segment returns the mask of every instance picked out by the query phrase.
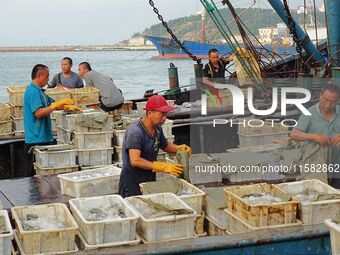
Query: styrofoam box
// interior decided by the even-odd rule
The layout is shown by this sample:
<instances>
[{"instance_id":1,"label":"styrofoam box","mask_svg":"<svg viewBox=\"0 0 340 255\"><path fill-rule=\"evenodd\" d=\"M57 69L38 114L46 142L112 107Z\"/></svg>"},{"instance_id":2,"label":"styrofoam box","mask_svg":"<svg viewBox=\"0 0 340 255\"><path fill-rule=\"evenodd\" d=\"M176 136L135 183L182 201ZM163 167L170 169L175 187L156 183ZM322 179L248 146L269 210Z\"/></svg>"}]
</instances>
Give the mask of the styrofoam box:
<instances>
[{"instance_id":1,"label":"styrofoam box","mask_svg":"<svg viewBox=\"0 0 340 255\"><path fill-rule=\"evenodd\" d=\"M0 217L4 217L6 229L7 232L8 230L8 233L2 234L0 234L0 254L5 255L10 255L11 253L12 242L11 241L13 237L13 230L9 219L8 212L5 210L0 210Z\"/></svg>"},{"instance_id":2,"label":"styrofoam box","mask_svg":"<svg viewBox=\"0 0 340 255\"><path fill-rule=\"evenodd\" d=\"M126 130L119 130L113 129L113 144L116 146L121 147L123 146L123 142L124 136L126 132Z\"/></svg>"},{"instance_id":3,"label":"styrofoam box","mask_svg":"<svg viewBox=\"0 0 340 255\"><path fill-rule=\"evenodd\" d=\"M190 238L194 237L195 221L197 213L193 211L193 214L179 215L173 215L161 217L153 219L146 219L142 212L138 211L135 207L144 202L136 198L140 197L152 200L153 202L168 206L175 209L187 209L192 210L188 205L175 195L171 193L158 193L160 194L155 194L132 197L125 198L127 202L131 205L140 217L138 221L137 228L139 232L144 238L148 242L162 241L186 238Z\"/></svg>"},{"instance_id":4,"label":"styrofoam box","mask_svg":"<svg viewBox=\"0 0 340 255\"><path fill-rule=\"evenodd\" d=\"M107 122L105 124L102 128L94 128L84 127L77 125L76 126L75 120L76 118L79 114L63 114L61 120L61 127L67 130L69 130L77 132L101 132L110 131L111 129L111 124L110 119L108 114L107 113L108 118ZM103 113L104 112L87 109L82 113L80 114L84 115L91 115L99 112Z\"/></svg>"},{"instance_id":5,"label":"styrofoam box","mask_svg":"<svg viewBox=\"0 0 340 255\"><path fill-rule=\"evenodd\" d=\"M213 220L214 222L218 222L219 225L224 229L228 228L229 224L229 219L228 215L224 212L224 208L222 209L216 208L212 202L211 201L212 198L205 196L203 204L203 208L206 214L206 216ZM222 191L225 187L221 187Z\"/></svg>"},{"instance_id":6,"label":"styrofoam box","mask_svg":"<svg viewBox=\"0 0 340 255\"><path fill-rule=\"evenodd\" d=\"M24 118L13 118L12 116L13 122L13 130L18 131L24 131Z\"/></svg>"},{"instance_id":7,"label":"styrofoam box","mask_svg":"<svg viewBox=\"0 0 340 255\"><path fill-rule=\"evenodd\" d=\"M306 202L300 203L298 214L298 216L304 224L312 224L323 223L326 219L339 217L340 199L333 199L335 200L330 200L311 202ZM316 180L306 180L294 182L278 184L278 186L285 191L293 195L293 196L302 192L307 189L312 189L317 191L321 193L332 194L340 194L338 190L320 181L315 179Z\"/></svg>"},{"instance_id":8,"label":"styrofoam box","mask_svg":"<svg viewBox=\"0 0 340 255\"><path fill-rule=\"evenodd\" d=\"M60 168L77 166L76 162L77 150L75 149L70 150L54 151L42 151L38 149L35 149L34 152L35 158L35 162L38 163L41 167L46 168ZM52 145L50 146L45 146L50 148L54 147L58 147L63 146L65 145Z\"/></svg>"},{"instance_id":9,"label":"styrofoam box","mask_svg":"<svg viewBox=\"0 0 340 255\"><path fill-rule=\"evenodd\" d=\"M78 149L78 157L79 165L82 166L89 166L104 165L108 165L112 164L113 148L104 148L100 149Z\"/></svg>"},{"instance_id":10,"label":"styrofoam box","mask_svg":"<svg viewBox=\"0 0 340 255\"><path fill-rule=\"evenodd\" d=\"M35 254L51 252L52 253L70 251L74 251L76 247L75 244L75 236L78 230L78 226L65 204L57 203L52 204L27 206L15 207L11 208L12 216L15 222L18 237L26 254ZM41 217L53 218L63 222L69 226L65 228L48 229L44 230L45 229L31 231L27 231L23 229L20 219L25 218L29 213Z\"/></svg>"},{"instance_id":11,"label":"styrofoam box","mask_svg":"<svg viewBox=\"0 0 340 255\"><path fill-rule=\"evenodd\" d=\"M81 172L70 173L58 175L60 182L61 189L61 193L67 195L78 198L84 197L88 197L104 195L108 195L118 193L119 181L121 169L115 166L108 166L104 167L98 168L93 169L80 171ZM94 173L106 173L108 172L111 174L108 176L103 176L86 179L81 179L75 180L72 178L84 175Z\"/></svg>"},{"instance_id":12,"label":"styrofoam box","mask_svg":"<svg viewBox=\"0 0 340 255\"><path fill-rule=\"evenodd\" d=\"M136 240L136 227L139 216L135 212L124 200L121 196L117 195L108 196L85 198L71 199L69 202L71 211L79 226L79 229L85 238L88 244L95 245L109 243L132 241ZM121 218L109 220L97 221L87 221L83 215L84 210L88 211L94 208L109 208L110 206L114 206L117 204L121 208L126 218Z\"/></svg>"},{"instance_id":13,"label":"styrofoam box","mask_svg":"<svg viewBox=\"0 0 340 255\"><path fill-rule=\"evenodd\" d=\"M172 131L173 121L168 119L167 118L165 122L162 126L163 132L165 137L171 137L172 135Z\"/></svg>"},{"instance_id":14,"label":"styrofoam box","mask_svg":"<svg viewBox=\"0 0 340 255\"><path fill-rule=\"evenodd\" d=\"M188 182L184 180L180 179L179 179L181 187L181 189L185 189L187 190L192 194L177 196L184 202L197 213L197 215L202 213L202 209L203 199L205 195L205 193L201 190ZM139 185L143 194L143 187L147 185L151 184L154 182L151 182L147 183L142 183Z\"/></svg>"},{"instance_id":15,"label":"styrofoam box","mask_svg":"<svg viewBox=\"0 0 340 255\"><path fill-rule=\"evenodd\" d=\"M283 132L281 133L271 133L263 134L247 135L239 134L239 137L240 147L243 147L260 145L272 144L278 141L285 140L283 139L288 139L288 136L289 132Z\"/></svg>"},{"instance_id":16,"label":"styrofoam box","mask_svg":"<svg viewBox=\"0 0 340 255\"><path fill-rule=\"evenodd\" d=\"M325 223L330 229L330 237L331 241L332 253L333 255L337 255L340 254L340 227L339 222L337 223L330 219L326 219Z\"/></svg>"}]
</instances>

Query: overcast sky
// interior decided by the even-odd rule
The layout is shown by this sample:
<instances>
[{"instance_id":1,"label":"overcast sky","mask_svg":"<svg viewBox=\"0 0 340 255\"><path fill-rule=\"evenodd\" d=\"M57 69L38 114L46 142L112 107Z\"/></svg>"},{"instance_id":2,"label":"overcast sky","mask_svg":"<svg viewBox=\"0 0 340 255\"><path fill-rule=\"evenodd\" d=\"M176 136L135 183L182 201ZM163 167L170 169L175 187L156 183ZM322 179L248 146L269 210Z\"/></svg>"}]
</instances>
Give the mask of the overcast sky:
<instances>
[{"instance_id":1,"label":"overcast sky","mask_svg":"<svg viewBox=\"0 0 340 255\"><path fill-rule=\"evenodd\" d=\"M149 5L148 0L0 0L0 46L56 45L112 44L128 38L135 32L139 32L152 25L158 23L157 19ZM189 15L194 14L202 8L199 0L153 0L166 20ZM235 7L245 6L249 6L250 0L232 0L231 2L238 5ZM289 1L297 3L298 0Z\"/></svg>"}]
</instances>

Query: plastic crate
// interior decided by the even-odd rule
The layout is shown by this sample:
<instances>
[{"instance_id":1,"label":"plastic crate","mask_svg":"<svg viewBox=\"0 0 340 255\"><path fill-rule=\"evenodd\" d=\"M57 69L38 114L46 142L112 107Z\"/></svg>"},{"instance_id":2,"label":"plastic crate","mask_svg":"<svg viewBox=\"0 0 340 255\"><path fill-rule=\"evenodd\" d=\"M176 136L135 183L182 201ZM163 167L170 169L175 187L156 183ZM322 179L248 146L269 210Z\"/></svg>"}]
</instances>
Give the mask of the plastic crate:
<instances>
[{"instance_id":1,"label":"plastic crate","mask_svg":"<svg viewBox=\"0 0 340 255\"><path fill-rule=\"evenodd\" d=\"M113 148L103 148L101 149L78 149L78 161L80 166L89 166L104 165L108 165L112 164Z\"/></svg>"},{"instance_id":2,"label":"plastic crate","mask_svg":"<svg viewBox=\"0 0 340 255\"><path fill-rule=\"evenodd\" d=\"M120 195L111 195L109 196L85 198L71 199L69 202L71 211L75 219L79 226L79 229L85 238L88 244L93 245L108 243L125 242L134 241L136 238L136 228L138 216L135 212ZM119 206L126 217L127 218L122 218L98 221L89 221L84 216L84 210L103 208L103 210L109 210L110 206Z\"/></svg>"},{"instance_id":3,"label":"plastic crate","mask_svg":"<svg viewBox=\"0 0 340 255\"><path fill-rule=\"evenodd\" d=\"M126 131L127 130L119 130L113 129L113 143L115 146L122 147L123 145L123 141Z\"/></svg>"},{"instance_id":4,"label":"plastic crate","mask_svg":"<svg viewBox=\"0 0 340 255\"><path fill-rule=\"evenodd\" d=\"M203 208L205 212L207 217L208 217L215 222L218 222L219 226L224 229L228 228L229 224L229 218L224 211L225 208L221 208L221 209L214 205L213 200L214 198L209 196L206 194L204 198L203 204ZM223 194L224 194L224 188L226 187L222 187L218 188L212 188L215 189L220 189Z\"/></svg>"},{"instance_id":5,"label":"plastic crate","mask_svg":"<svg viewBox=\"0 0 340 255\"><path fill-rule=\"evenodd\" d=\"M61 168L70 167L74 166L75 168L77 166L76 162L77 150L75 149L68 150L54 151L42 151L38 149L35 149L34 152L35 158L35 162L39 164L42 168ZM63 145L53 145L49 146L45 146L45 147L54 148L63 147Z\"/></svg>"},{"instance_id":6,"label":"plastic crate","mask_svg":"<svg viewBox=\"0 0 340 255\"><path fill-rule=\"evenodd\" d=\"M75 145L77 149L96 149L112 147L112 143L113 133L111 132L98 132L94 133L73 133L73 139L71 139L71 143Z\"/></svg>"},{"instance_id":7,"label":"plastic crate","mask_svg":"<svg viewBox=\"0 0 340 255\"><path fill-rule=\"evenodd\" d=\"M209 236L224 236L229 235L229 232L228 234L227 229L220 225L219 222L215 221L207 216L206 217L206 225L205 227Z\"/></svg>"},{"instance_id":8,"label":"plastic crate","mask_svg":"<svg viewBox=\"0 0 340 255\"><path fill-rule=\"evenodd\" d=\"M52 98L55 102L59 101L63 99L71 98L71 94L70 90L68 90L57 88L50 88L52 89L47 89L45 92L45 94Z\"/></svg>"},{"instance_id":9,"label":"plastic crate","mask_svg":"<svg viewBox=\"0 0 340 255\"><path fill-rule=\"evenodd\" d=\"M12 243L11 241L13 237L13 230L9 219L8 212L5 210L0 210L0 217L2 217L4 221L2 222L4 225L4 229L2 230L6 231L5 233L1 234L0 235L0 254L5 255L11 255L11 251Z\"/></svg>"},{"instance_id":10,"label":"plastic crate","mask_svg":"<svg viewBox=\"0 0 340 255\"><path fill-rule=\"evenodd\" d=\"M264 145L278 143L282 143L288 140L288 138L289 132L283 132L281 133L271 133L263 134L247 135L239 134L239 139L240 147L244 147L260 145Z\"/></svg>"},{"instance_id":11,"label":"plastic crate","mask_svg":"<svg viewBox=\"0 0 340 255\"><path fill-rule=\"evenodd\" d=\"M10 119L11 108L10 107L8 104L0 103L0 122L7 121L11 120Z\"/></svg>"},{"instance_id":12,"label":"plastic crate","mask_svg":"<svg viewBox=\"0 0 340 255\"><path fill-rule=\"evenodd\" d=\"M333 255L337 255L340 254L340 222L335 222L334 220L328 219L325 222L325 224L329 227L330 231L330 237L331 241L332 253Z\"/></svg>"},{"instance_id":13,"label":"plastic crate","mask_svg":"<svg viewBox=\"0 0 340 255\"><path fill-rule=\"evenodd\" d=\"M111 131L111 122L110 116L106 113L100 112L100 113L104 114L107 116L107 120L104 124L102 128L97 128L85 127L77 125L76 124L76 117L80 115L92 115L98 113L99 113L99 111L92 110L86 109L88 110L84 110L84 112L80 114L67 114L63 112L60 114L59 112L60 124L59 123L58 126L67 130L68 130L81 133L92 132L100 132Z\"/></svg>"},{"instance_id":14,"label":"plastic crate","mask_svg":"<svg viewBox=\"0 0 340 255\"><path fill-rule=\"evenodd\" d=\"M25 85L20 85L18 86L9 86L7 89L9 95L10 101L13 105L18 106L24 106L24 94L27 86Z\"/></svg>"},{"instance_id":15,"label":"plastic crate","mask_svg":"<svg viewBox=\"0 0 340 255\"><path fill-rule=\"evenodd\" d=\"M78 166L67 167L59 168L44 168L39 165L40 164L34 163L34 168L36 172L36 175L42 176L46 176L55 175L66 173L76 172L80 169L79 168Z\"/></svg>"},{"instance_id":16,"label":"plastic crate","mask_svg":"<svg viewBox=\"0 0 340 255\"><path fill-rule=\"evenodd\" d=\"M8 121L0 122L0 135L3 136L7 135L12 134L12 121L10 120Z\"/></svg>"},{"instance_id":17,"label":"plastic crate","mask_svg":"<svg viewBox=\"0 0 340 255\"><path fill-rule=\"evenodd\" d=\"M13 220L14 218L18 238L23 249L26 254L53 253L69 251L73 251L76 249L75 240L75 236L78 230L78 226L65 204L54 203L56 204L53 204L13 207L11 209ZM51 219L55 219L63 223L68 227L62 228L46 229L34 230L30 231L24 230L20 219L26 218L29 214Z\"/></svg>"},{"instance_id":18,"label":"plastic crate","mask_svg":"<svg viewBox=\"0 0 340 255\"><path fill-rule=\"evenodd\" d=\"M72 89L71 92L71 96L74 101L74 104L80 106L82 106L94 104L98 104L99 102L100 91L98 89L91 87L84 87L86 88Z\"/></svg>"},{"instance_id":19,"label":"plastic crate","mask_svg":"<svg viewBox=\"0 0 340 255\"><path fill-rule=\"evenodd\" d=\"M162 126L163 132L165 137L171 137L173 135L172 133L173 121L168 119L167 119L163 125Z\"/></svg>"},{"instance_id":20,"label":"plastic crate","mask_svg":"<svg viewBox=\"0 0 340 255\"><path fill-rule=\"evenodd\" d=\"M254 227L250 225L239 217L232 213L227 209L224 209L224 212L228 219L229 224L227 228L227 231L232 234L236 234L245 233L262 230L280 230L280 234L281 232L283 234L285 230L289 231L289 227L292 227L301 225L301 221L296 220L298 221L295 223L286 224L278 225L274 225L262 227Z\"/></svg>"},{"instance_id":21,"label":"plastic crate","mask_svg":"<svg viewBox=\"0 0 340 255\"><path fill-rule=\"evenodd\" d=\"M298 214L298 218L302 220L303 224L312 224L323 223L326 219L335 218L339 218L340 199L336 199L332 200L328 200L312 202L300 202ZM305 180L301 181L278 184L279 187L286 192L290 193L294 196L302 192L307 189L312 189L324 194L340 194L340 191L318 180Z\"/></svg>"},{"instance_id":22,"label":"plastic crate","mask_svg":"<svg viewBox=\"0 0 340 255\"><path fill-rule=\"evenodd\" d=\"M117 113L118 115L125 114L130 114L132 113L132 109L133 103L132 101L125 101L122 106L121 108L117 109Z\"/></svg>"},{"instance_id":23,"label":"plastic crate","mask_svg":"<svg viewBox=\"0 0 340 255\"><path fill-rule=\"evenodd\" d=\"M121 163L123 162L122 155L122 147L114 146L114 156L113 158L115 162Z\"/></svg>"},{"instance_id":24,"label":"plastic crate","mask_svg":"<svg viewBox=\"0 0 340 255\"><path fill-rule=\"evenodd\" d=\"M24 107L22 106L16 106L11 103L9 103L10 107L11 116L15 118L23 118L24 116Z\"/></svg>"},{"instance_id":25,"label":"plastic crate","mask_svg":"<svg viewBox=\"0 0 340 255\"><path fill-rule=\"evenodd\" d=\"M268 204L254 205L247 202L242 198L245 195L249 195L254 193L258 193L269 192L277 196L287 196L288 194L280 188L275 185L263 183L261 184L225 188L224 191L227 198L228 210L236 215L242 219L250 225L254 227L261 227L273 225L278 225L296 223L297 215L297 211L299 202L296 198L292 197L292 201L284 202L280 202Z\"/></svg>"},{"instance_id":26,"label":"plastic crate","mask_svg":"<svg viewBox=\"0 0 340 255\"><path fill-rule=\"evenodd\" d=\"M202 213L202 209L203 199L205 195L205 193L204 192L193 185L186 181L181 179L176 179L179 181L180 185L180 189L184 189L189 191L190 194L186 195L179 195L178 197L197 213L197 215L201 214ZM150 194L145 192L145 187L155 185L159 185L159 183L163 183L161 179L160 181L152 182L141 183L139 186L143 195L148 195ZM170 191L166 190L165 190L159 193L165 193Z\"/></svg>"},{"instance_id":27,"label":"plastic crate","mask_svg":"<svg viewBox=\"0 0 340 255\"><path fill-rule=\"evenodd\" d=\"M16 131L23 132L24 130L24 118L16 118L12 117L13 125L13 130Z\"/></svg>"},{"instance_id":28,"label":"plastic crate","mask_svg":"<svg viewBox=\"0 0 340 255\"><path fill-rule=\"evenodd\" d=\"M141 196L131 197L126 198L126 200L134 209L140 217L138 221L137 228L139 232L143 238L146 242L153 242L160 241L181 239L186 238L194 238L195 222L197 214L193 210L193 214L179 215L174 215L159 217L160 218L149 219L144 216L144 212L141 205L145 203L137 198L140 197L152 200L153 202L168 206L175 209L187 209L192 210L190 207L175 195L171 193L162 193L158 194L146 195Z\"/></svg>"},{"instance_id":29,"label":"plastic crate","mask_svg":"<svg viewBox=\"0 0 340 255\"><path fill-rule=\"evenodd\" d=\"M60 181L61 191L62 194L67 195L78 198L84 197L88 197L104 195L108 195L118 193L120 173L121 173L121 169L115 166L108 166L106 167L98 168L87 170L85 170L75 173L64 174L58 175ZM96 173L100 174L109 173L109 176L99 176L91 178L84 179L80 179L79 177L86 175L92 174L96 174ZM79 179L73 179L77 178Z\"/></svg>"}]
</instances>

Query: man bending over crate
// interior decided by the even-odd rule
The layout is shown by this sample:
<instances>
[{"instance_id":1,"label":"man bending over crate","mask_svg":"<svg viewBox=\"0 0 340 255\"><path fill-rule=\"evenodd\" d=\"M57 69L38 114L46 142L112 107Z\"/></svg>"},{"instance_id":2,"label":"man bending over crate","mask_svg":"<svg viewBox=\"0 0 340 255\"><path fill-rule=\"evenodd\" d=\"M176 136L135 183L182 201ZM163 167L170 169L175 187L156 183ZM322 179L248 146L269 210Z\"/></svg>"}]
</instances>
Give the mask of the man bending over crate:
<instances>
[{"instance_id":1,"label":"man bending over crate","mask_svg":"<svg viewBox=\"0 0 340 255\"><path fill-rule=\"evenodd\" d=\"M33 161L33 155L28 153L33 146L38 145L49 145L55 143L52 133L52 128L50 114L55 110L82 110L73 105L73 99L66 99L56 102L54 100L44 93L43 87L47 85L49 81L49 70L47 66L40 64L33 67L31 75L32 81L26 89L24 97L24 118L25 140L24 154L25 156L25 176L34 176Z\"/></svg>"},{"instance_id":2,"label":"man bending over crate","mask_svg":"<svg viewBox=\"0 0 340 255\"><path fill-rule=\"evenodd\" d=\"M295 140L304 142L304 147L306 147L315 144L319 144L322 151L327 151L331 154L330 161L326 165L326 178L330 179L331 185L337 188L340 188L340 175L339 171L340 157L340 108L337 104L340 98L340 89L332 83L323 88L320 97L319 103L311 107L308 111L312 114L311 116L301 115L298 121L298 125L293 130L290 137ZM304 167L305 170L301 170L302 177L304 173L310 174L320 166L313 166L315 161L317 163L318 154L313 154L309 165ZM319 178L324 172L318 171ZM330 174L327 176L328 171Z\"/></svg>"}]
</instances>

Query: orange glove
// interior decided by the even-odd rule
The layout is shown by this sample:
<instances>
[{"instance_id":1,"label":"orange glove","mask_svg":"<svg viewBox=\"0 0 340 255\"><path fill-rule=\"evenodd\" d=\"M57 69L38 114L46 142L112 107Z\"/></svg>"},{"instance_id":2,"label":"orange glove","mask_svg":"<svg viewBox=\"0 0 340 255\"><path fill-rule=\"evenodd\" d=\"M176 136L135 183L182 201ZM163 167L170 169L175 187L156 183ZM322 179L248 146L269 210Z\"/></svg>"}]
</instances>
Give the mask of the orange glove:
<instances>
[{"instance_id":1,"label":"orange glove","mask_svg":"<svg viewBox=\"0 0 340 255\"><path fill-rule=\"evenodd\" d=\"M74 105L65 105L64 107L64 111L78 111L82 112L84 111L80 108Z\"/></svg>"},{"instance_id":2,"label":"orange glove","mask_svg":"<svg viewBox=\"0 0 340 255\"><path fill-rule=\"evenodd\" d=\"M153 162L153 167L152 171L155 172L161 172L171 174L177 177L181 176L183 172L183 165L164 162L155 162L157 161Z\"/></svg>"},{"instance_id":3,"label":"orange glove","mask_svg":"<svg viewBox=\"0 0 340 255\"><path fill-rule=\"evenodd\" d=\"M184 144L182 145L177 146L177 151L187 151L187 154L189 158L191 155L191 148L188 146Z\"/></svg>"},{"instance_id":4,"label":"orange glove","mask_svg":"<svg viewBox=\"0 0 340 255\"><path fill-rule=\"evenodd\" d=\"M54 110L56 110L63 107L65 105L73 105L74 103L75 102L71 99L62 99L62 100L52 103L50 107Z\"/></svg>"}]
</instances>

